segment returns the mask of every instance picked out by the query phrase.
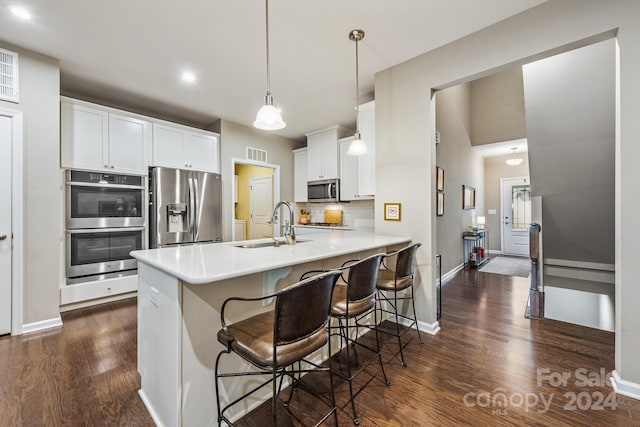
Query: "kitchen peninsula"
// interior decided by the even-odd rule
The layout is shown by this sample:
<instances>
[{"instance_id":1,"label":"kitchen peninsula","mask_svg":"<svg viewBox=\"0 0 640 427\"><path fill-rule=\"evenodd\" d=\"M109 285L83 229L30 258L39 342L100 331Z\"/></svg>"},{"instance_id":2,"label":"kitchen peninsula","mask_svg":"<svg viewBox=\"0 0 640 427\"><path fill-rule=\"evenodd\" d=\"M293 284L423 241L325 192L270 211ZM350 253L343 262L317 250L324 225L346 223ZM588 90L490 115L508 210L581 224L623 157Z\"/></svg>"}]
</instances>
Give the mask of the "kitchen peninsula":
<instances>
[{"instance_id":1,"label":"kitchen peninsula","mask_svg":"<svg viewBox=\"0 0 640 427\"><path fill-rule=\"evenodd\" d=\"M333 231L306 236L295 245L244 247L262 243L267 244L270 240L209 244L136 251L131 254L138 260L139 289L138 294L138 366L141 377L140 395L156 423L163 426L217 425L217 415L214 380L215 357L224 348L217 342L216 334L220 326L220 310L224 299L233 296L246 297L264 295L296 282L305 271L339 267L344 261L399 248L410 242L409 238L377 235L353 231ZM254 305L238 304L227 307L228 321L233 322L269 309L269 305L258 303ZM258 380L246 378L226 380L221 387L222 401L228 401L227 396L239 396L249 382L254 383ZM270 397L270 388L262 394L258 393L237 405L230 416L237 419ZM225 356L221 366L224 371L250 369L238 356ZM318 357L326 357L320 350Z\"/></svg>"}]
</instances>

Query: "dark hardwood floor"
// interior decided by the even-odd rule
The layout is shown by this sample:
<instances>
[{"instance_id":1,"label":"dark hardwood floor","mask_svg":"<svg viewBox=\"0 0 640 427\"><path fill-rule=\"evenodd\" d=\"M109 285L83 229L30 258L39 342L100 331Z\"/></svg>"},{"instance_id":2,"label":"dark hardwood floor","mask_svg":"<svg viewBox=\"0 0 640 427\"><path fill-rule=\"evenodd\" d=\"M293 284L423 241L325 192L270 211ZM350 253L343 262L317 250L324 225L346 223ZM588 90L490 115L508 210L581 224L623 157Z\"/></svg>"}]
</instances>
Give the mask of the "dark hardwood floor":
<instances>
[{"instance_id":1,"label":"dark hardwood floor","mask_svg":"<svg viewBox=\"0 0 640 427\"><path fill-rule=\"evenodd\" d=\"M614 334L551 320L533 321L523 318L529 282L522 278L464 270L447 282L442 288L443 314L440 333L435 336L423 334L425 345L420 348L414 333L408 332L405 356L409 366L401 368L396 340L383 335L385 368L393 387L383 385L379 366L375 362L356 379L356 402L362 426L513 426L640 426L640 401L613 395L611 386L598 384L582 385L580 381L586 378L598 383L601 370L608 373L614 368ZM46 332L0 339L0 426L26 426L153 425L137 393L140 381L136 369L136 304L134 299L63 314L64 327ZM315 418L328 408L302 390L295 392L289 411L280 407L282 425L312 425ZM347 383L336 382L339 425L351 425ZM237 423L246 426L265 426L270 422L270 407L267 403ZM328 382L325 375L311 374L304 380L326 398ZM570 375L565 382L553 383L561 374Z\"/></svg>"}]
</instances>

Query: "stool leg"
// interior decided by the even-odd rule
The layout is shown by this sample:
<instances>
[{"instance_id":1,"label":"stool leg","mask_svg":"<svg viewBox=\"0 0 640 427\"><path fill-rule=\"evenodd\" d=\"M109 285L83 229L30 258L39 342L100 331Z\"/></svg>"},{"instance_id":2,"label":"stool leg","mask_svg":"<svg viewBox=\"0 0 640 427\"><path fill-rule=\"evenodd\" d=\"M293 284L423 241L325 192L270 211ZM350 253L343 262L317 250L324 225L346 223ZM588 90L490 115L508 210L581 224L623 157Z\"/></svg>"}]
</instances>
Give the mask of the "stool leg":
<instances>
[{"instance_id":1,"label":"stool leg","mask_svg":"<svg viewBox=\"0 0 640 427\"><path fill-rule=\"evenodd\" d=\"M350 349L349 351L350 345L347 339L346 345L347 359L347 374L349 386L350 399L352 408L354 425L359 425L359 420L356 409L354 400L352 382L353 379L351 375L351 366ZM344 332L347 333L349 332Z\"/></svg>"},{"instance_id":2,"label":"stool leg","mask_svg":"<svg viewBox=\"0 0 640 427\"><path fill-rule=\"evenodd\" d=\"M272 400L272 407L273 427L277 426L277 399L278 395L277 390L277 375L276 368L274 365L273 369L272 378L272 391L273 395Z\"/></svg>"},{"instance_id":3,"label":"stool leg","mask_svg":"<svg viewBox=\"0 0 640 427\"><path fill-rule=\"evenodd\" d=\"M335 401L334 383L333 378L333 374L331 371L331 361L329 358L329 368L327 371L329 376L330 382L330 392L332 408L333 414L334 414L335 426L338 427L338 422L337 409ZM332 351L331 342L331 337L330 335L328 341L329 353L329 357L331 357L331 349Z\"/></svg>"},{"instance_id":4,"label":"stool leg","mask_svg":"<svg viewBox=\"0 0 640 427\"><path fill-rule=\"evenodd\" d=\"M394 292L394 308L396 325L397 335L400 351L401 358L401 362L403 367L406 367L407 365L404 358L402 342L401 341L401 336L399 328L399 319L398 315L397 296L397 290L394 289L393 294Z\"/></svg>"},{"instance_id":5,"label":"stool leg","mask_svg":"<svg viewBox=\"0 0 640 427\"><path fill-rule=\"evenodd\" d=\"M221 351L216 358L215 367L215 385L216 399L218 419L218 426L220 427L222 424L222 415L220 403L219 384L219 363L221 356L225 353L230 353L227 351Z\"/></svg>"},{"instance_id":6,"label":"stool leg","mask_svg":"<svg viewBox=\"0 0 640 427\"><path fill-rule=\"evenodd\" d=\"M393 384L388 380L383 364L380 346L379 338L378 323L377 312L374 308L374 318L375 328L374 328L376 339L376 350L377 348L379 362L384 379L385 385L389 387Z\"/></svg>"},{"instance_id":7,"label":"stool leg","mask_svg":"<svg viewBox=\"0 0 640 427\"><path fill-rule=\"evenodd\" d=\"M411 299L414 317L414 320L417 333L420 345L424 347L424 343L421 337L420 331L418 326L417 317L415 306L415 302L413 288L413 284L412 282L410 289L411 295Z\"/></svg>"}]
</instances>

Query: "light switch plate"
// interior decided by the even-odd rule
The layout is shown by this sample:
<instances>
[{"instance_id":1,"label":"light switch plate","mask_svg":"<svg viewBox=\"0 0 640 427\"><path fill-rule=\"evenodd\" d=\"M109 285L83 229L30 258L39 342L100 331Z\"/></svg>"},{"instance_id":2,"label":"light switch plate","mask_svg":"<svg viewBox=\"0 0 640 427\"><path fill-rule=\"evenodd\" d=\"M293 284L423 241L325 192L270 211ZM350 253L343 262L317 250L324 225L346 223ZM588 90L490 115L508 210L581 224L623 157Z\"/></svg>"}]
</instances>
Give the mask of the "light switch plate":
<instances>
[{"instance_id":1,"label":"light switch plate","mask_svg":"<svg viewBox=\"0 0 640 427\"><path fill-rule=\"evenodd\" d=\"M150 287L150 297L151 303L158 307L159 304L158 299L159 295L159 291L155 288L154 287Z\"/></svg>"},{"instance_id":2,"label":"light switch plate","mask_svg":"<svg viewBox=\"0 0 640 427\"><path fill-rule=\"evenodd\" d=\"M495 215L497 213L496 209L489 209L488 212L489 215Z\"/></svg>"}]
</instances>

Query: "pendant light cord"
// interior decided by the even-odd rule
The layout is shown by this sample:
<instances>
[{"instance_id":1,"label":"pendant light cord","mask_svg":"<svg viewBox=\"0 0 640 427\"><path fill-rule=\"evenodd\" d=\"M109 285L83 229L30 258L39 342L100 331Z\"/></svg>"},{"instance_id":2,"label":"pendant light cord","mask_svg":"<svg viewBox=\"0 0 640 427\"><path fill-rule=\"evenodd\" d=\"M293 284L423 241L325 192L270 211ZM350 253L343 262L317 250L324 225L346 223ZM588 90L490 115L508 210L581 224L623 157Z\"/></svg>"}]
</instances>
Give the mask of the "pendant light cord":
<instances>
[{"instance_id":1,"label":"pendant light cord","mask_svg":"<svg viewBox=\"0 0 640 427\"><path fill-rule=\"evenodd\" d=\"M269 4L268 0L265 0L266 8L266 14L265 12L266 20L266 39L265 37L266 43L266 57L267 79L267 96L271 96L270 87L270 61L269 56L270 58L269 45Z\"/></svg>"},{"instance_id":2,"label":"pendant light cord","mask_svg":"<svg viewBox=\"0 0 640 427\"><path fill-rule=\"evenodd\" d=\"M356 132L359 133L359 68L358 45L359 40L357 36L355 39L356 64L355 62L356 82Z\"/></svg>"}]
</instances>

